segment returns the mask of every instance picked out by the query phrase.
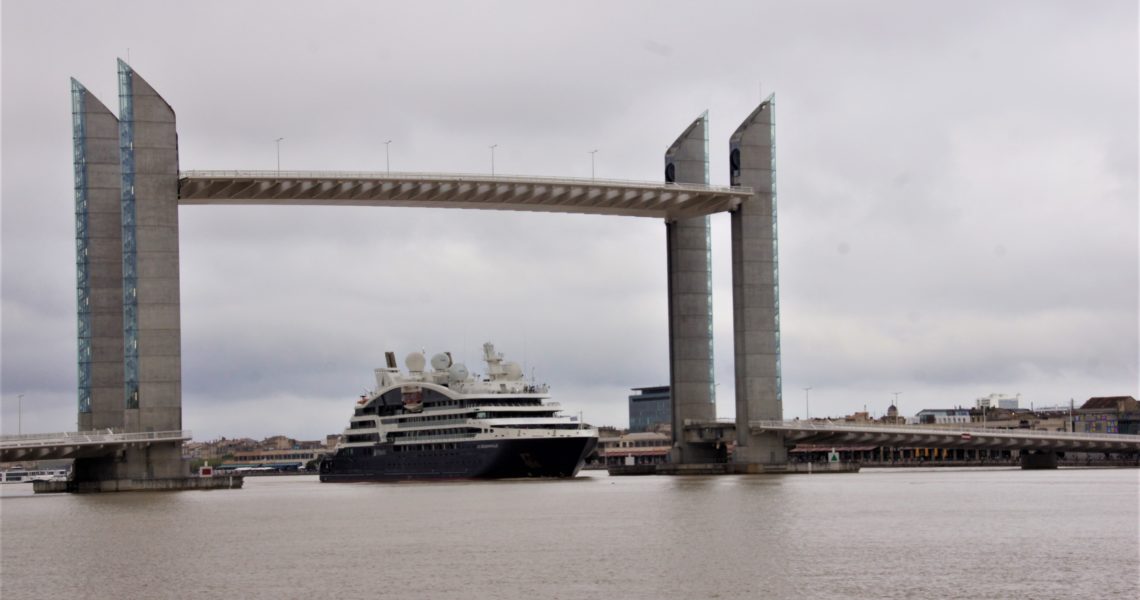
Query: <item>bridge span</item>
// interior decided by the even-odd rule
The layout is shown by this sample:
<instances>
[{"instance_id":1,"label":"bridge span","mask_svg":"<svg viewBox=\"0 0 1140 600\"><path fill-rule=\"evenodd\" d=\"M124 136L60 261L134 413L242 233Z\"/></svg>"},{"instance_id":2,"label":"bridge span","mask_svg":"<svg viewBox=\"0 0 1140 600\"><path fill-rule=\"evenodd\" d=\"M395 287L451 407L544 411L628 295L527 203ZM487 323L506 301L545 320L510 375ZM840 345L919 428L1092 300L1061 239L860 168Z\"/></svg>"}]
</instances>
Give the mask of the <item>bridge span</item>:
<instances>
[{"instance_id":1,"label":"bridge span","mask_svg":"<svg viewBox=\"0 0 1140 600\"><path fill-rule=\"evenodd\" d=\"M1058 453L1083 452L1140 453L1140 435L1087 433L986 427L972 424L950 425L900 425L822 421L778 420L755 420L748 423L750 435L773 434L779 437L788 449L800 444L821 445L872 445L884 447L904 447L1019 451L1023 466L1037 468L1055 467ZM689 421L685 422L685 438L691 443L722 444L736 438L735 423L727 420L707 421Z\"/></svg>"},{"instance_id":2,"label":"bridge span","mask_svg":"<svg viewBox=\"0 0 1140 600\"><path fill-rule=\"evenodd\" d=\"M66 432L54 433L0 436L0 462L107 457L127 448L145 448L157 444L188 441L192 439L192 432L188 430L151 432L115 432L110 429L96 431Z\"/></svg>"},{"instance_id":3,"label":"bridge span","mask_svg":"<svg viewBox=\"0 0 1140 600\"><path fill-rule=\"evenodd\" d=\"M646 217L661 220L665 228L664 266L667 274L669 363L674 438L672 460L679 464L703 464L719 456L706 444L687 444L680 436L684 419L713 419L716 413L712 329L710 214L727 211L731 226L736 412L739 423L783 416L780 365L775 132L775 96L763 100L722 144L727 157L729 187L709 186L710 144L707 111L693 120L664 152L662 180L655 183L575 178L427 173L316 171L185 171L180 168L177 120L172 106L125 61L118 61L118 114L73 79L71 88L77 279L78 429L136 432L178 430L182 425L181 289L179 258L179 209L199 205L281 205L463 208ZM77 459L74 471L81 481L109 482L100 489L143 489L147 480L184 480L189 487L197 486L181 453L180 440L137 448L129 446L120 454ZM789 457L776 434L752 435L741 425L733 460L747 464L785 465Z\"/></svg>"}]
</instances>

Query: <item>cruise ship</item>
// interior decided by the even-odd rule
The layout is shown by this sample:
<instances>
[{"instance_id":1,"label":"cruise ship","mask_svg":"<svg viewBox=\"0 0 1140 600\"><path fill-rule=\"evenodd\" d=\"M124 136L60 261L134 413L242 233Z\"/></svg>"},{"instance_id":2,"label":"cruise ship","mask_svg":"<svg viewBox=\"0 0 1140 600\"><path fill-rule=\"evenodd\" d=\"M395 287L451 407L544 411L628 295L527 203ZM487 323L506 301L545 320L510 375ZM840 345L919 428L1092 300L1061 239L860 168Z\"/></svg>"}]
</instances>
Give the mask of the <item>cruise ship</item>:
<instances>
[{"instance_id":1,"label":"cruise ship","mask_svg":"<svg viewBox=\"0 0 1140 600\"><path fill-rule=\"evenodd\" d=\"M386 352L386 367L375 370L377 389L362 396L334 454L321 461L319 470L321 482L350 482L431 479L485 479L539 477L573 478L597 445L598 431L574 418L561 415L561 405L550 401L547 386L525 381L520 364L505 361L490 342L483 345L486 374L476 377L446 352L432 356L429 371L425 355L414 351L405 359L406 374L398 370L394 353Z\"/></svg>"}]
</instances>

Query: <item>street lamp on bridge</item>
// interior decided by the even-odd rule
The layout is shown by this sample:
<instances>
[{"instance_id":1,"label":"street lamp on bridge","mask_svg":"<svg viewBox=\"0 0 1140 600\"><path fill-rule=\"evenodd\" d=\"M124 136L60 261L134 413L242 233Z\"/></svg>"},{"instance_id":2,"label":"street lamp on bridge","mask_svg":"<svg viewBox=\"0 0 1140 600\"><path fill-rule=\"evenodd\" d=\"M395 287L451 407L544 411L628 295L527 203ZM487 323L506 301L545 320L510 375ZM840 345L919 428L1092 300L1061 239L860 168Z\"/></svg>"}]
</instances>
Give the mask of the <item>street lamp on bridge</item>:
<instances>
[{"instance_id":1,"label":"street lamp on bridge","mask_svg":"<svg viewBox=\"0 0 1140 600\"><path fill-rule=\"evenodd\" d=\"M810 420L810 391L813 387L810 386L803 388L805 392L805 416L806 420Z\"/></svg>"},{"instance_id":2,"label":"street lamp on bridge","mask_svg":"<svg viewBox=\"0 0 1140 600\"><path fill-rule=\"evenodd\" d=\"M286 138L280 137L275 139L276 147L276 167L277 175L280 176L280 143Z\"/></svg>"}]
</instances>

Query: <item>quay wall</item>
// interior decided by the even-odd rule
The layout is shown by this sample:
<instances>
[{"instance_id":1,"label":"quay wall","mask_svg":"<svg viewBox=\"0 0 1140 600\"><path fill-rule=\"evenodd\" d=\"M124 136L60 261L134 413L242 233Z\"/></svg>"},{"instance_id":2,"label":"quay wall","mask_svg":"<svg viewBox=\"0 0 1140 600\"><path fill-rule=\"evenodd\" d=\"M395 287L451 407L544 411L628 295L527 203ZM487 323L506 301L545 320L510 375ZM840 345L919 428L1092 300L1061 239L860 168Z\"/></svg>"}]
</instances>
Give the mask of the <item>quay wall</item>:
<instances>
[{"instance_id":1,"label":"quay wall","mask_svg":"<svg viewBox=\"0 0 1140 600\"><path fill-rule=\"evenodd\" d=\"M136 491L171 491L225 489L240 489L243 484L243 476L215 476L209 477L169 478L161 479L114 479L99 481L37 481L33 483L33 493L102 493Z\"/></svg>"}]
</instances>

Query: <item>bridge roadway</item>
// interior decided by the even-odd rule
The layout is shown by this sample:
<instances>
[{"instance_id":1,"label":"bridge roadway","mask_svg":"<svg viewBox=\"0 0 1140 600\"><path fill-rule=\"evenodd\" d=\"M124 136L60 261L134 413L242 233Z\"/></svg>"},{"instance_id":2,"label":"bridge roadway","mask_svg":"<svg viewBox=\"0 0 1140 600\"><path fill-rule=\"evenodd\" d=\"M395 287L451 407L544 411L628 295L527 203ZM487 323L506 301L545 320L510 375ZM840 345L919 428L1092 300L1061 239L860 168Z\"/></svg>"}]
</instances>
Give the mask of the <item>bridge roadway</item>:
<instances>
[{"instance_id":1,"label":"bridge roadway","mask_svg":"<svg viewBox=\"0 0 1140 600\"><path fill-rule=\"evenodd\" d=\"M192 440L192 434L190 430L129 433L118 433L108 430L92 431L0 436L0 462L101 457L110 455L129 447L144 447L157 443L182 442Z\"/></svg>"},{"instance_id":2,"label":"bridge roadway","mask_svg":"<svg viewBox=\"0 0 1140 600\"><path fill-rule=\"evenodd\" d=\"M283 205L465 208L610 215L681 219L734 210L755 193L751 188L742 186L730 187L675 183L660 183L594 179L457 174L314 171L185 171L180 174L178 205Z\"/></svg>"},{"instance_id":3,"label":"bridge roadway","mask_svg":"<svg viewBox=\"0 0 1140 600\"><path fill-rule=\"evenodd\" d=\"M793 421L751 421L748 426L753 434L778 433L789 448L798 444L873 445L889 447L954 448L1005 450L1020 450L1042 452L1140 452L1140 435L1105 434L1016 429L1001 429L970 424L954 425L905 425L853 424L844 422L791 420ZM708 422L685 422L685 437L693 442L718 443L735 439L735 425L730 420Z\"/></svg>"}]
</instances>

